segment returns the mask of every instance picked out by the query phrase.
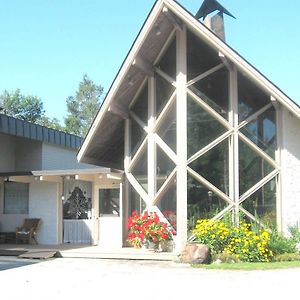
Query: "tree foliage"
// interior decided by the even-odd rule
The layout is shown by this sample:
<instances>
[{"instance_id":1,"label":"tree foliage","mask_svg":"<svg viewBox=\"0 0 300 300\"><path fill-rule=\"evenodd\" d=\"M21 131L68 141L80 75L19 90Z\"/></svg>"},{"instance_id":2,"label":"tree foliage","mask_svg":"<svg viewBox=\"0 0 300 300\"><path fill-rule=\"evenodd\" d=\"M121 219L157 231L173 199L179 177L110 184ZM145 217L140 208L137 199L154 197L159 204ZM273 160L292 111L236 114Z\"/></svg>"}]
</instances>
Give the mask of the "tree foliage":
<instances>
[{"instance_id":1,"label":"tree foliage","mask_svg":"<svg viewBox=\"0 0 300 300\"><path fill-rule=\"evenodd\" d=\"M67 105L68 114L65 120L65 128L67 132L81 136L85 136L96 114L100 107L102 101L103 89L102 85L97 85L86 75L84 75L82 80L79 84L78 89L74 96L69 96L66 101Z\"/></svg>"},{"instance_id":2,"label":"tree foliage","mask_svg":"<svg viewBox=\"0 0 300 300\"><path fill-rule=\"evenodd\" d=\"M30 96L32 95L25 96L21 94L20 89L10 92L6 90L0 96L0 105L3 109L5 113L10 116L31 122L35 123L43 117L45 112L43 107L43 103L41 99L35 96Z\"/></svg>"}]
</instances>

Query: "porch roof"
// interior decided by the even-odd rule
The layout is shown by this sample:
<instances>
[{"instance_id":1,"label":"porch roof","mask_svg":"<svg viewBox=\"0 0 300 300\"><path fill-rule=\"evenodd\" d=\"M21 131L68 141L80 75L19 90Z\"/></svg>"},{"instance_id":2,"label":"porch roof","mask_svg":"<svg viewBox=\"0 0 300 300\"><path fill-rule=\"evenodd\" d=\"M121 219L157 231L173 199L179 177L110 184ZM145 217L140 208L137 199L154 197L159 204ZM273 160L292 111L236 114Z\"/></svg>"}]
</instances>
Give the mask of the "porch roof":
<instances>
[{"instance_id":1,"label":"porch roof","mask_svg":"<svg viewBox=\"0 0 300 300\"><path fill-rule=\"evenodd\" d=\"M246 75L251 79L259 86L300 119L300 107L294 102L269 80L233 49L174 0L158 0L154 5L122 65L90 129L78 154L78 161L105 166L115 166L123 169L122 162L119 158L122 156L124 147L124 119L129 118L129 111L128 106L138 91L142 83L147 76L151 75L153 71L152 67L171 33L176 28L180 30L183 23L197 35L208 43L234 64ZM159 27L159 35L157 32Z\"/></svg>"}]
</instances>

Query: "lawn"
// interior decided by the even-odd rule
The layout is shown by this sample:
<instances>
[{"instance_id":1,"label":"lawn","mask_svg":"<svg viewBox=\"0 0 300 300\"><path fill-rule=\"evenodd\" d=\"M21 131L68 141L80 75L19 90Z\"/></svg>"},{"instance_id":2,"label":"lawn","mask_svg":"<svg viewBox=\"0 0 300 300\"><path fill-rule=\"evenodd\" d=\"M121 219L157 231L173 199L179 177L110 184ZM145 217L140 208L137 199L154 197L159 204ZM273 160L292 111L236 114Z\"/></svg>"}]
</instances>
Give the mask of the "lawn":
<instances>
[{"instance_id":1,"label":"lawn","mask_svg":"<svg viewBox=\"0 0 300 300\"><path fill-rule=\"evenodd\" d=\"M300 261L288 261L286 262L278 262L256 263L224 263L216 264L202 265L204 264L198 265L193 265L194 268L214 269L227 270L270 270L279 269L296 268L300 268Z\"/></svg>"}]
</instances>

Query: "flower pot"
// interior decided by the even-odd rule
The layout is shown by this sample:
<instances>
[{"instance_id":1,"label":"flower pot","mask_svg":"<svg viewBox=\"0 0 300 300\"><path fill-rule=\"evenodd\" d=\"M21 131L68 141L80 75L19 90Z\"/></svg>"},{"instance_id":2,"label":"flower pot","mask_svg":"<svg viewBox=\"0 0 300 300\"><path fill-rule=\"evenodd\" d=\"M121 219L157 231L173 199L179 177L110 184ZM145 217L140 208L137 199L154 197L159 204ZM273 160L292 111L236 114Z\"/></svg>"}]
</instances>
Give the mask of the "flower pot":
<instances>
[{"instance_id":1,"label":"flower pot","mask_svg":"<svg viewBox=\"0 0 300 300\"><path fill-rule=\"evenodd\" d=\"M155 243L151 241L147 241L146 246L146 247L148 250L152 250L154 251L158 250L158 243Z\"/></svg>"},{"instance_id":2,"label":"flower pot","mask_svg":"<svg viewBox=\"0 0 300 300\"><path fill-rule=\"evenodd\" d=\"M160 251L165 252L172 252L174 247L174 244L172 240L163 240L165 241L160 241L159 246Z\"/></svg>"}]
</instances>

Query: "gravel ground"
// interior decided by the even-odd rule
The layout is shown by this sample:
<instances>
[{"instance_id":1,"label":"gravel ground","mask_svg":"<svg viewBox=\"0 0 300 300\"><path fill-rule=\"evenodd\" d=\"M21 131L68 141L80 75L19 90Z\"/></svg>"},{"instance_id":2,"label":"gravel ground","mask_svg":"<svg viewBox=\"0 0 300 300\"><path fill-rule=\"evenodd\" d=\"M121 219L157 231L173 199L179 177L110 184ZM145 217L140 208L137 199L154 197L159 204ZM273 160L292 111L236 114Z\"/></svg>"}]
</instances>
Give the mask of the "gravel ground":
<instances>
[{"instance_id":1,"label":"gravel ground","mask_svg":"<svg viewBox=\"0 0 300 300\"><path fill-rule=\"evenodd\" d=\"M10 300L32 300L39 299L43 300L80 299L91 297L91 299L102 299L106 297L110 299L141 299L146 300L151 299L183 299L190 296L197 300L203 297L210 299L266 299L299 298L299 281L300 269L292 269L260 271L234 271L214 270L194 269L187 265L169 262L85 259L77 259L60 258L24 265L27 262L22 259L23 266L14 267L0 272L1 299ZM0 258L0 267L5 260ZM15 260L10 258L11 265ZM34 261L26 261L29 263Z\"/></svg>"}]
</instances>

